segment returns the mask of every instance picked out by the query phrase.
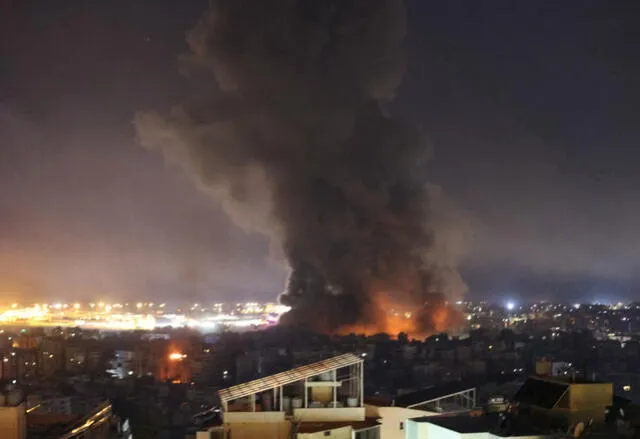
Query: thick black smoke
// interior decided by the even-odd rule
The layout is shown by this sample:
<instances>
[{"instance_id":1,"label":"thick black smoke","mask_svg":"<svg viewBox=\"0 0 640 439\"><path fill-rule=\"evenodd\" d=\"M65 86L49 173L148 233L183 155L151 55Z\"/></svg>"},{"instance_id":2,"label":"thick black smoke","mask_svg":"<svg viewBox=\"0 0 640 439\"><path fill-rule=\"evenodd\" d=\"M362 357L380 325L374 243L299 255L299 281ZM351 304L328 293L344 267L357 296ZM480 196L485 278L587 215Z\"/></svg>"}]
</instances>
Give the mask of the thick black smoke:
<instances>
[{"instance_id":1,"label":"thick black smoke","mask_svg":"<svg viewBox=\"0 0 640 439\"><path fill-rule=\"evenodd\" d=\"M294 308L282 321L306 324L315 329L328 330L354 323L375 323L382 311L372 297L380 291L407 305L422 305L431 294L456 294L465 288L456 271L458 237L441 228L448 225L441 193L426 186L424 164L429 151L418 128L390 117L385 108L396 92L404 72L405 9L401 0L218 0L187 38L193 53L184 59L184 68L201 86L201 95L193 102L180 106L167 117L147 113L137 116L136 125L143 146L160 150L172 161L177 161L198 177L202 187L216 196L238 224L269 235L282 250L292 273L280 301Z\"/></svg>"}]
</instances>

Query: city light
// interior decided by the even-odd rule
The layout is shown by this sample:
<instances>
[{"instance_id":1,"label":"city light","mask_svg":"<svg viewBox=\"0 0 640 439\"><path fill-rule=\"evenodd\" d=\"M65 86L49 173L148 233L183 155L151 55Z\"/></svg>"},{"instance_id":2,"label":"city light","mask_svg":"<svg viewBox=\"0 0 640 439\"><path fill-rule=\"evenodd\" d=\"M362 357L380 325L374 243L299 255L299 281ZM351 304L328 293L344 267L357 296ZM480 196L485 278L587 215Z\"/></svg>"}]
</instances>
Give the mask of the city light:
<instances>
[{"instance_id":1,"label":"city light","mask_svg":"<svg viewBox=\"0 0 640 439\"><path fill-rule=\"evenodd\" d=\"M231 327L241 330L250 330L276 324L281 313L286 310L275 304L258 304L251 302L240 304L234 309L226 309L220 304L209 309L207 305L198 303L196 308L197 316L181 313L175 314L170 311L166 312L167 304L155 304L142 302L130 304L136 308L130 310L126 304L115 303L111 304L106 301L85 303L77 302L69 304L61 303L25 305L16 303L8 305L4 308L0 307L0 323L19 325L23 327L77 327L107 330L150 330L169 327L178 328L191 327L201 331L215 332Z\"/></svg>"},{"instance_id":2,"label":"city light","mask_svg":"<svg viewBox=\"0 0 640 439\"><path fill-rule=\"evenodd\" d=\"M507 310L511 311L514 310L515 306L515 303L511 301L508 301L506 304L506 306Z\"/></svg>"}]
</instances>

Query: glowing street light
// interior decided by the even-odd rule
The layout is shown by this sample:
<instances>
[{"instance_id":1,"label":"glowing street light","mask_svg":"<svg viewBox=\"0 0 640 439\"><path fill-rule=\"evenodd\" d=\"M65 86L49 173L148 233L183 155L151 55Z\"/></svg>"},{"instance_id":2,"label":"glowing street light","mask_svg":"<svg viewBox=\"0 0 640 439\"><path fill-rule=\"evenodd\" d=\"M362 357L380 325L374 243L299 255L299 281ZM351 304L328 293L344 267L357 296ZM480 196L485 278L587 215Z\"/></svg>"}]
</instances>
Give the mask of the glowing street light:
<instances>
[{"instance_id":1,"label":"glowing street light","mask_svg":"<svg viewBox=\"0 0 640 439\"><path fill-rule=\"evenodd\" d=\"M510 301L506 303L506 306L507 310L512 311L514 310L515 306L514 302Z\"/></svg>"}]
</instances>

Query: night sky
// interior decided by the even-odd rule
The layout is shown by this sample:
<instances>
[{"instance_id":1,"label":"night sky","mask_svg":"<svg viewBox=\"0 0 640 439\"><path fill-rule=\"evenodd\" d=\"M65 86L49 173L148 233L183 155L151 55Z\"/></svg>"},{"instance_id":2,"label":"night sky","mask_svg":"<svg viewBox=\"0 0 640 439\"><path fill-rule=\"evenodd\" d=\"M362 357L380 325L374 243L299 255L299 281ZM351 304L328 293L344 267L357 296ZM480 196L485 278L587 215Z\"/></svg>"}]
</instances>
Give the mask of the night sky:
<instances>
[{"instance_id":1,"label":"night sky","mask_svg":"<svg viewBox=\"0 0 640 439\"><path fill-rule=\"evenodd\" d=\"M631 1L409 1L409 68L392 111L424 126L434 149L428 180L441 184L447 194L467 211L474 233L461 270L474 298L537 298L577 300L635 299L640 285L640 161L640 109L639 4ZM271 259L266 238L236 228L211 198L201 193L182 171L165 165L162 156L138 147L132 122L135 112L151 108L165 111L191 89L178 70L177 57L188 50L184 38L206 8L208 0L18 1L0 1L0 291L52 298L191 298L199 300L274 299L283 288L286 271Z\"/></svg>"}]
</instances>

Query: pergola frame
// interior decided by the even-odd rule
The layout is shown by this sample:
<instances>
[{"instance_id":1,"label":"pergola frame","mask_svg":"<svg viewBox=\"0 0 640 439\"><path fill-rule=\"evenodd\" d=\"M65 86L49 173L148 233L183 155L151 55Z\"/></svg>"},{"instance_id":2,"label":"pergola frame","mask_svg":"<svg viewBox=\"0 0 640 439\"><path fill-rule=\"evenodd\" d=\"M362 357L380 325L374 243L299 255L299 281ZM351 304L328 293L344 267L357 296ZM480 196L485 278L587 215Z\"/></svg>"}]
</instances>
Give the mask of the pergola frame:
<instances>
[{"instance_id":1,"label":"pergola frame","mask_svg":"<svg viewBox=\"0 0 640 439\"><path fill-rule=\"evenodd\" d=\"M430 404L435 404L436 407L439 407L441 402L448 399L452 398L459 397L463 404L462 404L464 408L472 408L476 406L476 387L465 389L460 391L449 394L444 395L417 403L409 405L405 408L414 408Z\"/></svg>"},{"instance_id":2,"label":"pergola frame","mask_svg":"<svg viewBox=\"0 0 640 439\"><path fill-rule=\"evenodd\" d=\"M277 400L279 404L279 411L284 411L283 402L283 387L297 382L304 382L304 408L308 407L308 388L314 385L309 379L325 373L331 373L333 390L333 402L335 408L337 396L337 388L342 384L338 380L337 371L349 367L349 378L343 381L348 383L352 394L357 394L360 406L364 406L364 391L363 387L364 361L361 357L351 353L347 353L336 357L299 367L267 377L240 384L218 391L223 411L228 411L229 402L242 398L250 397L252 411L255 411L256 395L271 390L273 394L274 407Z\"/></svg>"}]
</instances>

